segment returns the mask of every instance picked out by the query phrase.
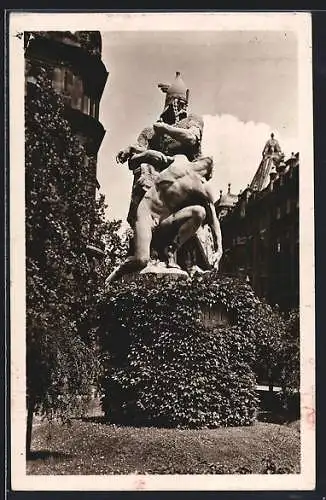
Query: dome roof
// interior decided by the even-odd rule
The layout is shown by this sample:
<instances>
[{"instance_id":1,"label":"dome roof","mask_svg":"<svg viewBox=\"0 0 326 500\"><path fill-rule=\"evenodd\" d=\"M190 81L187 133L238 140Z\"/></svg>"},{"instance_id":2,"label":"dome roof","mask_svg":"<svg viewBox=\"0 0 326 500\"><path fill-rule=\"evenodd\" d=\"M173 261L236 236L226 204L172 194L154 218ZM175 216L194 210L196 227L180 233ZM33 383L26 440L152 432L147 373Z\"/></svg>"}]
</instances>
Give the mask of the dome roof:
<instances>
[{"instance_id":1,"label":"dome roof","mask_svg":"<svg viewBox=\"0 0 326 500\"><path fill-rule=\"evenodd\" d=\"M218 207L223 207L227 208L235 206L238 200L238 195L231 193L231 184L229 184L227 193L223 194L222 190L221 192L220 190L220 197L217 202L216 205Z\"/></svg>"},{"instance_id":2,"label":"dome roof","mask_svg":"<svg viewBox=\"0 0 326 500\"><path fill-rule=\"evenodd\" d=\"M224 194L226 195L222 195L218 201L218 206L223 207L232 207L237 203L238 199L238 195L230 194Z\"/></svg>"}]
</instances>

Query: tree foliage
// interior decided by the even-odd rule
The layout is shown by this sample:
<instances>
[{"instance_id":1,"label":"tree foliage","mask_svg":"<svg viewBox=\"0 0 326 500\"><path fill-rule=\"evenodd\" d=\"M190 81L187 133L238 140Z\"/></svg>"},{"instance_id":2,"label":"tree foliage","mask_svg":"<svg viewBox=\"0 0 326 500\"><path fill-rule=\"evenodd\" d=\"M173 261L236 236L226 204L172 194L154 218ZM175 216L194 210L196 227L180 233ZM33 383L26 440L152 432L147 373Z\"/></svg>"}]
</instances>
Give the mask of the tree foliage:
<instances>
[{"instance_id":1,"label":"tree foliage","mask_svg":"<svg viewBox=\"0 0 326 500\"><path fill-rule=\"evenodd\" d=\"M270 383L272 385L281 387L284 392L299 389L300 357L299 315L298 311L292 311L286 315L281 313L277 310L273 309L270 305L263 303L257 312L257 330L256 353L254 368L259 380Z\"/></svg>"},{"instance_id":2,"label":"tree foliage","mask_svg":"<svg viewBox=\"0 0 326 500\"><path fill-rule=\"evenodd\" d=\"M299 389L300 385L300 316L298 308L289 312L284 318L285 328L285 335L283 338L281 357L281 365L282 369L281 376L281 383L285 390L294 389Z\"/></svg>"},{"instance_id":3,"label":"tree foliage","mask_svg":"<svg viewBox=\"0 0 326 500\"><path fill-rule=\"evenodd\" d=\"M91 232L97 241L102 240L104 250L111 244L109 252L114 255L118 252L119 242L115 233L121 223L105 221L105 211L104 196L100 197L96 203L89 190L91 180L90 173L95 167L96 158L87 157L84 148L72 132L68 122L64 117L64 101L54 90L44 68L34 69L35 83L27 85L27 93L25 103L26 262L27 338L27 396L35 409L50 416L54 414L65 416L81 407L82 400L81 396L89 394L90 385L96 380L100 368L96 347L96 318L94 314L95 296L101 289L107 261L97 262L88 252L89 239Z\"/></svg>"}]
</instances>

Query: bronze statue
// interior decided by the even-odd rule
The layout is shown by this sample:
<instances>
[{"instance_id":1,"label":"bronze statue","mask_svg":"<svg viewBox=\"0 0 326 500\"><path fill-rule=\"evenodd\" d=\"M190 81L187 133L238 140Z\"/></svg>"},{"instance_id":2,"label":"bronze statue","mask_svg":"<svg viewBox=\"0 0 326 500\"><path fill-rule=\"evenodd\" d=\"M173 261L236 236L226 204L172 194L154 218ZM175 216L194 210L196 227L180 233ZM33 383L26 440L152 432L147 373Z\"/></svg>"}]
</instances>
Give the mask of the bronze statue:
<instances>
[{"instance_id":1,"label":"bronze statue","mask_svg":"<svg viewBox=\"0 0 326 500\"><path fill-rule=\"evenodd\" d=\"M178 268L176 253L197 231L201 225L210 226L213 239L213 255L210 265L217 268L222 254L222 245L220 227L216 216L213 197L209 180L212 176L213 162L211 157L201 157L201 143L203 131L203 121L201 117L187 112L189 93L178 71L173 85L159 83L159 87L166 95L164 109L158 121L151 127L145 128L138 137L137 143L129 146L117 154L117 163L127 163L134 174L134 180L131 201L127 220L134 231L133 251L123 264L107 278L108 283L129 272L138 271L145 268L155 252L155 257L162 261L170 268ZM193 261L193 267L199 269Z\"/></svg>"}]
</instances>

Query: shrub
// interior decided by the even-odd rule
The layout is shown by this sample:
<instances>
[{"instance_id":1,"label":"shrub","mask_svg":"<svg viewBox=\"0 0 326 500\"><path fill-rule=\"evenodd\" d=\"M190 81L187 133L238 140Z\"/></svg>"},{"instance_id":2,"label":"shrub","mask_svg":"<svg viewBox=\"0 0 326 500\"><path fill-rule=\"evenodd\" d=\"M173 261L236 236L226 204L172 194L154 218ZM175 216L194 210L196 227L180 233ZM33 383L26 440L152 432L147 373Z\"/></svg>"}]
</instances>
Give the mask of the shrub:
<instances>
[{"instance_id":1,"label":"shrub","mask_svg":"<svg viewBox=\"0 0 326 500\"><path fill-rule=\"evenodd\" d=\"M281 386L284 390L297 389L299 388L300 379L299 375L300 369L300 348L299 325L299 312L295 310L286 315L280 313L267 304L262 304L258 309L257 314L256 337L256 350L255 371L260 379L271 382L272 384Z\"/></svg>"},{"instance_id":2,"label":"shrub","mask_svg":"<svg viewBox=\"0 0 326 500\"><path fill-rule=\"evenodd\" d=\"M263 302L257 307L255 328L256 336L256 353L254 365L254 370L257 376L259 382L270 383L274 385L280 385L283 365L282 364L284 344L286 333L286 325L280 313L265 302Z\"/></svg>"},{"instance_id":3,"label":"shrub","mask_svg":"<svg viewBox=\"0 0 326 500\"><path fill-rule=\"evenodd\" d=\"M111 421L138 424L169 426L202 427L213 427L231 425L249 425L254 421L258 402L255 391L255 375L252 368L255 360L256 318L257 310L261 305L249 285L241 281L212 272L189 280L175 280L168 277L156 277L152 275L138 275L132 281L114 283L100 306L102 327L101 348L107 355L103 385L103 409ZM233 319L232 324L220 328L204 326L201 317L201 307L213 307L221 303Z\"/></svg>"},{"instance_id":4,"label":"shrub","mask_svg":"<svg viewBox=\"0 0 326 500\"><path fill-rule=\"evenodd\" d=\"M281 379L282 387L289 389L299 389L300 383L300 319L299 310L295 309L289 312L284 318L285 326L285 335L283 338L282 352L281 361L283 370Z\"/></svg>"}]
</instances>

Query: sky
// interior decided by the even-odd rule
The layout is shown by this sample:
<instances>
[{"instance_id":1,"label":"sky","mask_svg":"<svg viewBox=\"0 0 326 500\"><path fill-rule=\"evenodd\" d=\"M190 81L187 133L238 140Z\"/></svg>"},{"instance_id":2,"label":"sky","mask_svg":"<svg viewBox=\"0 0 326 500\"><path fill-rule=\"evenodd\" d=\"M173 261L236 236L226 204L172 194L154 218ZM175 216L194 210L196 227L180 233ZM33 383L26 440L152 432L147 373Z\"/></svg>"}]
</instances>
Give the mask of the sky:
<instances>
[{"instance_id":1,"label":"sky","mask_svg":"<svg viewBox=\"0 0 326 500\"><path fill-rule=\"evenodd\" d=\"M286 155L299 151L298 138L298 72L297 41L295 32L273 31L152 31L102 32L102 58L109 74L100 105L100 119L106 131L98 156L98 179L101 186L100 191L105 195L108 206L107 216L111 219L125 219L128 211L132 181L132 173L126 165L117 165L115 159L117 152L135 141L143 128L152 124L157 120L162 110L165 96L156 85L160 82L172 82L176 71L180 71L183 79L190 91L189 110L204 117L203 153L214 157L214 171L213 182L217 200L220 190L227 191L227 184L231 182L231 191L236 194L250 183L260 163L262 150L266 141L273 131Z\"/></svg>"}]
</instances>

